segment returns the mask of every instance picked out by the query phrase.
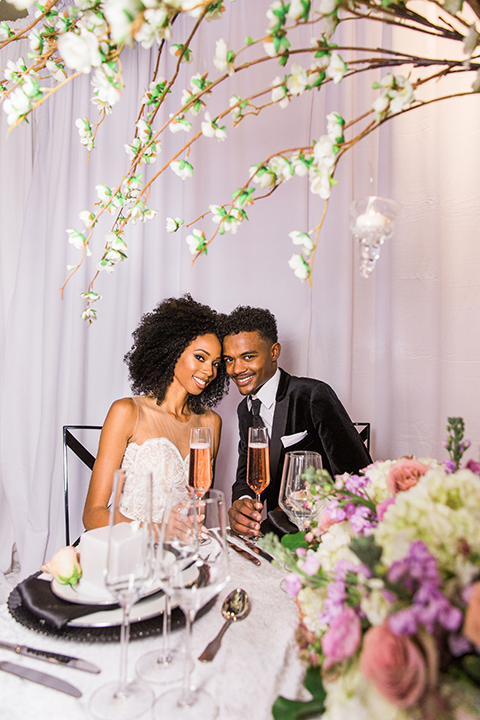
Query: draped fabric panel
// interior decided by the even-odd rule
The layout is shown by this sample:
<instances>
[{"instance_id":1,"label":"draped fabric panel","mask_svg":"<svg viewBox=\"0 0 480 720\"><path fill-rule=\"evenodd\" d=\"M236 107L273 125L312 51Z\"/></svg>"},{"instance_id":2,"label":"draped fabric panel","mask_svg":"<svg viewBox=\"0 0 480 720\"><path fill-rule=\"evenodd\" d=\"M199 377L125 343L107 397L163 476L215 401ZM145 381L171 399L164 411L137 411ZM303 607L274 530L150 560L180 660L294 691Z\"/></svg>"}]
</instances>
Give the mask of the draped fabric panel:
<instances>
[{"instance_id":1,"label":"draped fabric panel","mask_svg":"<svg viewBox=\"0 0 480 720\"><path fill-rule=\"evenodd\" d=\"M296 178L247 211L249 219L236 235L219 236L193 267L184 232L170 235L165 232L165 216L180 216L189 222L204 213L210 203L222 204L247 180L249 167L280 149L308 145L326 132L325 115L335 109L349 119L365 111L378 94L370 87L381 75L364 74L314 93L306 93L284 110L269 108L257 118L248 117L234 130L228 119L226 143L203 137L188 157L195 169L194 178L183 182L169 168L153 187L149 206L160 213L155 220L127 229L128 257L110 276L102 272L95 287L104 297L98 305L99 320L89 328L79 319L85 302L80 298L96 268L90 259L68 283L62 300L58 289L79 253L67 242L66 227L82 228L77 214L96 202L95 184L114 185L129 166L122 146L132 140L138 105L156 60L156 51L127 50L122 57L125 86L121 101L99 129L97 144L89 164L74 124L78 116L96 117L88 75L67 86L41 107L30 123L9 133L1 111L0 176L0 344L1 398L0 571L8 571L15 541L24 577L63 544L61 427L65 424L101 424L112 401L130 393L123 358L139 318L163 298L187 293L225 313L241 303L270 308L277 317L282 345L281 365L290 372L320 378L332 385L355 421L371 421L375 459L411 454L445 457L441 444L447 415L463 415L477 456L480 433L478 409L480 290L478 227L479 191L475 172L480 154L478 130L479 96L434 104L392 120L342 158L315 262L312 289L296 280L287 263L294 249L287 235L292 230L307 230L318 223L324 202L309 193L306 179ZM371 194L393 197L403 205L394 237L385 247L373 275L367 281L358 274L359 257L350 235L348 209L352 199ZM266 1L228 4L226 20L206 26L194 43L195 66L182 65L176 100L195 71L217 76L213 66L214 40L223 35L233 49L240 46L254 24L264 32ZM234 386L218 410L223 418L222 440L215 483L229 495L236 464L238 394ZM232 92L246 98L284 72L273 59L259 67L255 83L245 71L236 74L217 99L208 100L212 118L226 105ZM385 31L378 23L346 23L340 34L341 42L377 47ZM148 179L187 140L187 135L167 133L157 163L142 170ZM111 227L112 218L102 218L91 245L95 257L100 258L104 232ZM80 532L82 490L72 489L74 532ZM162 75L170 77L176 61L168 52L162 60ZM174 41L183 34L192 20L182 17L175 27ZM298 31L308 46L313 31L309 26ZM8 47L0 54L1 68L14 51ZM407 51L409 37L391 38ZM209 217L194 227L214 227Z\"/></svg>"}]
</instances>

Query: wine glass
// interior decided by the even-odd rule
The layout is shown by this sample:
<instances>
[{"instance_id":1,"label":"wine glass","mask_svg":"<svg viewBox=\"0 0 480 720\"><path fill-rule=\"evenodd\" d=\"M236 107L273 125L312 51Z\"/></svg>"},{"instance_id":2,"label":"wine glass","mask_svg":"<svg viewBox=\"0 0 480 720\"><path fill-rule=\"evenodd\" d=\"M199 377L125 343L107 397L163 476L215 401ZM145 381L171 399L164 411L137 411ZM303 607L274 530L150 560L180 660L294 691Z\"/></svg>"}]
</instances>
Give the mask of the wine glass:
<instances>
[{"instance_id":1,"label":"wine glass","mask_svg":"<svg viewBox=\"0 0 480 720\"><path fill-rule=\"evenodd\" d=\"M110 512L106 575L105 583L123 610L120 645L120 677L118 681L103 685L91 697L89 707L93 716L105 720L129 720L140 715L151 707L154 697L152 689L147 685L138 681L128 682L127 673L127 650L128 646L130 613L132 607L142 593L150 589L152 581L152 567L151 556L153 548L152 521L152 473L146 473L128 477L125 470L117 470L114 474L113 494ZM121 512L124 491L127 478L138 486L138 497L143 498L141 512L142 520L127 522Z\"/></svg>"},{"instance_id":2,"label":"wine glass","mask_svg":"<svg viewBox=\"0 0 480 720\"><path fill-rule=\"evenodd\" d=\"M153 577L164 592L165 605L163 615L162 650L149 652L138 659L135 669L141 678L148 681L161 683L172 682L182 679L183 673L183 665L175 659L175 652L171 649L170 639L171 600L172 590L171 585L172 577L194 563L198 550L197 509L196 500L193 496L187 496L180 503L167 505L163 513L162 522L154 526L155 538L153 561Z\"/></svg>"},{"instance_id":3,"label":"wine glass","mask_svg":"<svg viewBox=\"0 0 480 720\"><path fill-rule=\"evenodd\" d=\"M269 450L268 443L268 433L266 427L250 427L248 437L247 474L246 481L251 490L255 492L257 503L261 503L261 493L267 488L270 483ZM249 538L249 540L254 542L263 535L259 535L255 538Z\"/></svg>"},{"instance_id":4,"label":"wine glass","mask_svg":"<svg viewBox=\"0 0 480 720\"><path fill-rule=\"evenodd\" d=\"M195 499L198 517L198 525L197 532L203 534L207 533L211 541L208 545L198 544L198 554L194 565L197 575L195 579L188 578L186 573L177 573L172 577L171 584L174 599L183 611L186 619L184 671L183 689L172 690L160 696L155 703L153 713L155 720L177 720L181 718L196 718L203 720L211 720L217 716L218 708L216 701L206 690L191 688L191 674L193 663L191 648L191 627L198 610L219 593L225 586L229 579L229 573L226 540L226 505L223 493L216 490L208 490L201 499Z\"/></svg>"},{"instance_id":5,"label":"wine glass","mask_svg":"<svg viewBox=\"0 0 480 720\"><path fill-rule=\"evenodd\" d=\"M189 486L194 488L196 496L201 498L207 490L211 487L212 479L211 446L211 435L209 427L196 427L191 429L189 465Z\"/></svg>"},{"instance_id":6,"label":"wine glass","mask_svg":"<svg viewBox=\"0 0 480 720\"><path fill-rule=\"evenodd\" d=\"M308 523L320 514L329 502L325 499L310 495L308 488L308 474L322 468L322 459L320 453L305 451L286 452L279 495L279 504L291 521L301 530L305 530Z\"/></svg>"}]
</instances>

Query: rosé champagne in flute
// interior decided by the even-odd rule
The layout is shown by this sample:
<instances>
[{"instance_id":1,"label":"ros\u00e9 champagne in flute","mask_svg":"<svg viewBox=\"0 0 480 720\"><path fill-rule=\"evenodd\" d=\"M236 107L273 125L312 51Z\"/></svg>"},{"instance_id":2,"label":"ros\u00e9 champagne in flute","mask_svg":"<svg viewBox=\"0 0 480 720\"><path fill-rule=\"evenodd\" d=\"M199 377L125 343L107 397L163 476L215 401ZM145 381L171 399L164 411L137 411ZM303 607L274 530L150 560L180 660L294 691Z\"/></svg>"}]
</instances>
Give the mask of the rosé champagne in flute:
<instances>
[{"instance_id":1,"label":"ros\u00e9 champagne in flute","mask_svg":"<svg viewBox=\"0 0 480 720\"><path fill-rule=\"evenodd\" d=\"M267 429L264 426L259 428L249 428L248 450L247 461L247 484L256 493L256 502L260 504L260 495L267 487L270 483L268 439Z\"/></svg>"},{"instance_id":2,"label":"ros\u00e9 champagne in flute","mask_svg":"<svg viewBox=\"0 0 480 720\"><path fill-rule=\"evenodd\" d=\"M197 497L202 498L206 491L211 487L212 480L211 441L209 427L196 427L191 429L189 465L189 486L193 488Z\"/></svg>"}]
</instances>

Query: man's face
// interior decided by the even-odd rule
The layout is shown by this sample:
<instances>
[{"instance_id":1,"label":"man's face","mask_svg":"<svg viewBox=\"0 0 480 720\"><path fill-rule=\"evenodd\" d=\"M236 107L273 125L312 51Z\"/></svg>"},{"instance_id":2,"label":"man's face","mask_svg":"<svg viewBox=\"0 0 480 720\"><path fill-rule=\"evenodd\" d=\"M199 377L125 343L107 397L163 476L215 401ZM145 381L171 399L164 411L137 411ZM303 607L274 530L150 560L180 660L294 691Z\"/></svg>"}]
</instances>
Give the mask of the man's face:
<instances>
[{"instance_id":1,"label":"man's face","mask_svg":"<svg viewBox=\"0 0 480 720\"><path fill-rule=\"evenodd\" d=\"M257 331L240 333L226 336L223 342L223 349L227 372L237 386L242 395L255 394L275 373L277 369L277 361L281 348L279 343L272 343L264 339Z\"/></svg>"}]
</instances>

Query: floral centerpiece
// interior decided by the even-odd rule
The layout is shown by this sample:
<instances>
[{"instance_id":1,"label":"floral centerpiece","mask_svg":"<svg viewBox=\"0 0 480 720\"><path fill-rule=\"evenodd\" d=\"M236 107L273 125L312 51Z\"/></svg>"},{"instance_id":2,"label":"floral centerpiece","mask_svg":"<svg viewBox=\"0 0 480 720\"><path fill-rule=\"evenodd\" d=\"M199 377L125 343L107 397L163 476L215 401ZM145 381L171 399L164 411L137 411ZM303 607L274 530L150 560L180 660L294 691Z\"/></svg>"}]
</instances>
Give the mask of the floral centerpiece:
<instances>
[{"instance_id":1,"label":"floral centerpiece","mask_svg":"<svg viewBox=\"0 0 480 720\"><path fill-rule=\"evenodd\" d=\"M459 463L470 442L463 440L464 426L462 418L449 418L447 447L451 459L443 465L430 458L404 458L373 463L357 475L343 475L332 479L326 471L311 472L310 495L328 497L329 501L324 514L303 533L287 536L281 542L270 534L261 544L290 570L286 589L296 600L300 615L298 638L300 653L308 667L305 685L314 698L307 703L279 698L272 709L276 720L321 716L325 720L404 720L408 718L445 719L479 716L477 689L480 685L480 581L480 463L471 460L462 468Z\"/></svg>"}]
</instances>

